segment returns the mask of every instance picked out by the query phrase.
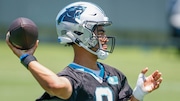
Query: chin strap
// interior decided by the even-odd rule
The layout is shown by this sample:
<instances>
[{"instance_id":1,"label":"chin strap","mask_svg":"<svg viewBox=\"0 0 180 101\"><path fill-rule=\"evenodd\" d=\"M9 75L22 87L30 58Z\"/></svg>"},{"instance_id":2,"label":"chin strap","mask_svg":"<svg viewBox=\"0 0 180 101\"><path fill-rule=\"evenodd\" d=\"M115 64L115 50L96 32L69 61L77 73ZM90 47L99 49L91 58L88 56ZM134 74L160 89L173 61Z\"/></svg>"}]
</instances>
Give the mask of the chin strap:
<instances>
[{"instance_id":1,"label":"chin strap","mask_svg":"<svg viewBox=\"0 0 180 101\"><path fill-rule=\"evenodd\" d=\"M97 50L97 54L98 58L103 60L107 58L109 54L109 53L102 50Z\"/></svg>"},{"instance_id":2,"label":"chin strap","mask_svg":"<svg viewBox=\"0 0 180 101\"><path fill-rule=\"evenodd\" d=\"M90 49L82 43L80 41L79 45L85 49L98 57L98 59L104 60L105 59L108 57L109 53L102 50L98 49L96 52Z\"/></svg>"}]
</instances>

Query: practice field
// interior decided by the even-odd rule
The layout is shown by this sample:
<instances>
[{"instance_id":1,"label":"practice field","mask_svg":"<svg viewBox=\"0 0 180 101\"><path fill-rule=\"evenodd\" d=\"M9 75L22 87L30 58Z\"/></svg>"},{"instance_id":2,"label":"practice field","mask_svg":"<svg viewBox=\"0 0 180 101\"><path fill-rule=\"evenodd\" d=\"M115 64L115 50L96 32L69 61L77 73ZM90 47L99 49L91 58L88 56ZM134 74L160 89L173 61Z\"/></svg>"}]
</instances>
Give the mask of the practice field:
<instances>
[{"instance_id":1,"label":"practice field","mask_svg":"<svg viewBox=\"0 0 180 101\"><path fill-rule=\"evenodd\" d=\"M141 70L146 67L149 67L148 75L157 69L161 71L163 76L163 81L159 89L149 94L145 97L144 101L176 101L180 98L179 93L180 95L180 54L178 57L175 53L175 49L173 48L143 47L135 47L119 46L121 47L116 47L114 53L109 55L108 59L101 61L113 66L117 68L123 72L127 77L130 85L134 88L136 81L138 75ZM33 101L37 98L44 92L43 90L36 81L31 74L26 68L21 65L19 59L12 53L8 47L5 42L0 42L0 101ZM71 47L65 47L61 45L57 44L51 44L42 42L36 51L35 55L40 63L41 63L56 73L62 70L68 63L72 62L73 56L73 51Z\"/></svg>"}]
</instances>

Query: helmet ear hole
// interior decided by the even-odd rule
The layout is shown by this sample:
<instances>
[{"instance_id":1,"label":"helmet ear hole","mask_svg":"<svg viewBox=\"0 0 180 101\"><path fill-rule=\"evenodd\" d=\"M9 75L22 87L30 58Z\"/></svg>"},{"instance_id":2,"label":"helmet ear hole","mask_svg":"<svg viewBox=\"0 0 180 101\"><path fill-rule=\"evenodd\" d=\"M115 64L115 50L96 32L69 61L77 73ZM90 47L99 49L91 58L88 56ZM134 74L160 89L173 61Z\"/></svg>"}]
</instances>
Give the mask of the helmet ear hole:
<instances>
[{"instance_id":1,"label":"helmet ear hole","mask_svg":"<svg viewBox=\"0 0 180 101\"><path fill-rule=\"evenodd\" d=\"M66 30L62 30L61 33L62 37L64 35L66 35L67 31Z\"/></svg>"},{"instance_id":2,"label":"helmet ear hole","mask_svg":"<svg viewBox=\"0 0 180 101\"><path fill-rule=\"evenodd\" d=\"M98 43L98 42L97 38L93 37L91 38L90 38L89 42L88 40L89 48L91 48L95 47Z\"/></svg>"}]
</instances>

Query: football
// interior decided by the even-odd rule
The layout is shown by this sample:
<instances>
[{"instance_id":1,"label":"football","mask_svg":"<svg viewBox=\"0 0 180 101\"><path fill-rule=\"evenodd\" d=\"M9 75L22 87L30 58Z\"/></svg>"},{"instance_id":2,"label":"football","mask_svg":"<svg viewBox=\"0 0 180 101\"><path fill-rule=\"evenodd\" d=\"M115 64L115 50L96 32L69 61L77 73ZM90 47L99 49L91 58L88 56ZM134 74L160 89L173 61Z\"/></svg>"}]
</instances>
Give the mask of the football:
<instances>
[{"instance_id":1,"label":"football","mask_svg":"<svg viewBox=\"0 0 180 101\"><path fill-rule=\"evenodd\" d=\"M19 49L23 50L27 50L33 47L35 44L38 38L38 29L35 23L31 20L27 18L21 17L16 19L10 24L12 25L10 25L8 30L9 34L9 40L12 45Z\"/></svg>"}]
</instances>

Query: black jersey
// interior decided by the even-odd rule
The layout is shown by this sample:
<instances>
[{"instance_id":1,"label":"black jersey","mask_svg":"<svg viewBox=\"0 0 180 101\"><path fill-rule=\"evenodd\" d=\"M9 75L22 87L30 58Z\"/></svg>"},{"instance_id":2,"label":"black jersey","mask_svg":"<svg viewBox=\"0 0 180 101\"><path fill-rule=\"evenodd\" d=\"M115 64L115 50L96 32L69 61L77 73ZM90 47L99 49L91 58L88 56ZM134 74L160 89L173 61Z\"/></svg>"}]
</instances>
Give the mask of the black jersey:
<instances>
[{"instance_id":1,"label":"black jersey","mask_svg":"<svg viewBox=\"0 0 180 101\"><path fill-rule=\"evenodd\" d=\"M35 101L125 101L129 100L132 94L132 90L127 81L126 77L123 73L116 69L105 64L99 63L98 64L98 65L100 69L99 73L95 73L89 69L85 67L78 65L74 63L71 63L70 65L65 68L62 72L58 73L58 76L62 76L66 77L70 81L73 88L73 92L71 96L68 100L63 100L58 98L54 96L51 96L45 92L41 98L37 100Z\"/></svg>"}]
</instances>

